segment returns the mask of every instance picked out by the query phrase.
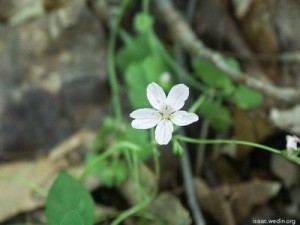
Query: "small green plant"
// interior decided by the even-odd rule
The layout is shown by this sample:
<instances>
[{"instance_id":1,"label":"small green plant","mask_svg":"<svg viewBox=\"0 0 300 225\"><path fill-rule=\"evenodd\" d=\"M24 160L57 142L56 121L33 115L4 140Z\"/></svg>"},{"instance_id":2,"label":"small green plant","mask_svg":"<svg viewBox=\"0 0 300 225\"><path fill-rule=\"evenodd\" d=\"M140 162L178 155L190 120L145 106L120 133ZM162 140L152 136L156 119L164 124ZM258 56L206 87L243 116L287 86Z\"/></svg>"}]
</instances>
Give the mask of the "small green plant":
<instances>
[{"instance_id":1,"label":"small green plant","mask_svg":"<svg viewBox=\"0 0 300 225\"><path fill-rule=\"evenodd\" d=\"M148 11L149 1L143 0L143 10L135 15L134 22L135 34L131 35L119 28L122 15L121 14L112 30L109 42L109 55L108 64L110 83L112 94L112 104L114 115L110 115L105 118L95 140L94 146L87 158L85 167L77 180L66 173L61 173L54 182L48 194L46 208L47 217L49 225L90 225L94 223L94 202L89 193L80 182L86 176L90 174L98 176L102 183L108 187L121 185L124 180L129 176L133 177L137 193L143 193L136 204L114 217L110 225L117 225L121 223L127 218L140 212L148 206L156 196L158 186L150 193L144 190L139 181L139 162L153 157L156 180L158 181L160 172L159 157L159 146L171 143L174 154L181 156L184 151L182 143L205 144L226 144L247 145L280 155L300 165L299 151L296 146L300 139L288 136L287 141L287 150L276 149L255 143L238 140L212 140L192 138L176 134L178 126L185 126L198 121L200 115L209 122L212 127L219 131L226 131L231 127L232 121L229 104L233 104L237 107L244 109L249 109L259 106L263 100L262 94L244 85L235 84L221 71L210 62L204 59L195 58L191 60L192 71L190 73L178 65L157 36L153 28L155 21ZM123 112L121 105L120 94L122 90L118 82L116 64L125 83L123 86L134 111L129 115ZM187 112L182 109L189 95L189 86L196 100ZM236 60L229 58L226 62L236 70L240 70L240 66ZM115 46L118 33L122 39L124 45L115 53ZM122 1L124 12L130 1ZM129 116L133 119L130 127ZM213 98L207 97L213 92ZM143 129L150 129L150 133ZM153 108L148 108L150 103ZM192 72L197 76L191 76ZM167 96L165 91L170 92Z\"/></svg>"},{"instance_id":2,"label":"small green plant","mask_svg":"<svg viewBox=\"0 0 300 225\"><path fill-rule=\"evenodd\" d=\"M54 182L48 194L47 200L46 207L47 220L49 225L92 225L94 221L94 203L92 198L89 192L84 188L80 182L76 180L66 173L62 171L58 176Z\"/></svg>"}]
</instances>

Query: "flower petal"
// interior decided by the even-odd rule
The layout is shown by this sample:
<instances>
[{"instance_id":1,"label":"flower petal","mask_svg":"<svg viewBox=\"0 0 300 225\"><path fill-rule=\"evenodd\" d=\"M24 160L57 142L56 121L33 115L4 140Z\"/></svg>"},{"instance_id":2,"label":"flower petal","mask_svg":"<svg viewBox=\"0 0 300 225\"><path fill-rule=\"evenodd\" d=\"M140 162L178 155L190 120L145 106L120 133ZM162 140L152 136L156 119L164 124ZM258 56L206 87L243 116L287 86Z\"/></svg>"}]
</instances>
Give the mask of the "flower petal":
<instances>
[{"instance_id":1,"label":"flower petal","mask_svg":"<svg viewBox=\"0 0 300 225\"><path fill-rule=\"evenodd\" d=\"M151 117L156 116L160 114L157 110L152 109L148 108L141 108L143 109L139 109L134 111L129 115L130 117L135 119L142 118L153 118Z\"/></svg>"},{"instance_id":2,"label":"flower petal","mask_svg":"<svg viewBox=\"0 0 300 225\"><path fill-rule=\"evenodd\" d=\"M169 107L170 107L172 112L174 112L182 108L189 95L189 89L186 85L182 84L177 84L179 85L175 85L170 91L167 97L167 103Z\"/></svg>"},{"instance_id":3,"label":"flower petal","mask_svg":"<svg viewBox=\"0 0 300 225\"><path fill-rule=\"evenodd\" d=\"M293 135L294 136L289 135L286 135L286 140L287 144L286 145L287 149L291 149L293 150L297 149L297 144L298 142L299 144L300 140L297 136Z\"/></svg>"},{"instance_id":4,"label":"flower petal","mask_svg":"<svg viewBox=\"0 0 300 225\"><path fill-rule=\"evenodd\" d=\"M131 122L132 127L133 127L137 129L148 129L153 127L157 125L162 118L161 114L157 111L153 109L143 108L144 109L140 109L133 111L130 115L130 117L135 119Z\"/></svg>"},{"instance_id":5,"label":"flower petal","mask_svg":"<svg viewBox=\"0 0 300 225\"><path fill-rule=\"evenodd\" d=\"M169 143L172 137L173 127L173 125L171 121L169 120L163 120L159 122L155 130L155 138L158 144L163 145L165 145Z\"/></svg>"},{"instance_id":6,"label":"flower petal","mask_svg":"<svg viewBox=\"0 0 300 225\"><path fill-rule=\"evenodd\" d=\"M181 126L185 126L197 121L198 121L199 117L194 113L189 113L185 111L175 111L170 117L171 121L176 125Z\"/></svg>"},{"instance_id":7,"label":"flower petal","mask_svg":"<svg viewBox=\"0 0 300 225\"><path fill-rule=\"evenodd\" d=\"M166 104L166 95L162 88L157 84L153 82L147 86L147 97L150 103L155 109L160 110L164 109Z\"/></svg>"}]
</instances>

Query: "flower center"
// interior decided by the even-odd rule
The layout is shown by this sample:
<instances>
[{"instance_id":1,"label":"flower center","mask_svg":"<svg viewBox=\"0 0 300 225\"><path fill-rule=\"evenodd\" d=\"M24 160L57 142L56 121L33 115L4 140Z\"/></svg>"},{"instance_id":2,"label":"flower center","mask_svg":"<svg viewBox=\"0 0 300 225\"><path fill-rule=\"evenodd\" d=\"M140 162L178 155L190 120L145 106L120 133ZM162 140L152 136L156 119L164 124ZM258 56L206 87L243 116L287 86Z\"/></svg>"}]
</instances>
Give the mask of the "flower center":
<instances>
[{"instance_id":1,"label":"flower center","mask_svg":"<svg viewBox=\"0 0 300 225\"><path fill-rule=\"evenodd\" d=\"M161 111L162 116L164 120L169 119L172 112L170 107L167 105L166 105L164 110Z\"/></svg>"}]
</instances>

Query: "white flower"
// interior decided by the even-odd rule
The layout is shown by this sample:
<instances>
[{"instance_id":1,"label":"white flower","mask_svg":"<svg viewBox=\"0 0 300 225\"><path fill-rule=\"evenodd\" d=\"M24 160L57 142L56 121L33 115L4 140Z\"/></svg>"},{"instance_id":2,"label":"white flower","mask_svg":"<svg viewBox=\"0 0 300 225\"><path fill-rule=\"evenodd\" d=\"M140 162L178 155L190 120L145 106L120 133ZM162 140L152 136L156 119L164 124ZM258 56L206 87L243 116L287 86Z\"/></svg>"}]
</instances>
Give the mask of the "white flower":
<instances>
[{"instance_id":1,"label":"white flower","mask_svg":"<svg viewBox=\"0 0 300 225\"><path fill-rule=\"evenodd\" d=\"M180 126L185 126L197 121L200 118L194 113L189 113L180 109L184 106L184 104L188 97L189 93L189 88L183 84L176 85L172 88L167 96L161 87L157 84L153 82L147 86L147 97L150 103L154 109L146 108L139 109L134 111L129 116L134 119L131 124L133 128L140 129L148 129L157 126L155 130L155 138L158 144L165 145L169 143L172 137L172 133L174 129L173 124Z\"/></svg>"},{"instance_id":2,"label":"white flower","mask_svg":"<svg viewBox=\"0 0 300 225\"><path fill-rule=\"evenodd\" d=\"M300 139L296 136L295 135L291 136L292 135L286 135L286 142L287 142L286 146L287 150L290 155L294 152L293 151L297 149L297 143L300 143Z\"/></svg>"}]
</instances>

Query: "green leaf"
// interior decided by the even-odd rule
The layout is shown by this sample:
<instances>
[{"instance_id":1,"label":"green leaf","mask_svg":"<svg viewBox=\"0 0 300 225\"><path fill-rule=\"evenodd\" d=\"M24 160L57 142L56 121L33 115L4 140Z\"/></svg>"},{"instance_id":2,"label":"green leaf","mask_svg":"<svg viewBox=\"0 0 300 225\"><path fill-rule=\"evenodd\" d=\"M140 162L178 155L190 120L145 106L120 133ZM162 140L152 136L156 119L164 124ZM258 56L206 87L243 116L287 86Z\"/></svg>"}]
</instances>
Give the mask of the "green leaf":
<instances>
[{"instance_id":1,"label":"green leaf","mask_svg":"<svg viewBox=\"0 0 300 225\"><path fill-rule=\"evenodd\" d=\"M216 67L209 61L205 59L194 59L192 63L194 68L197 73L207 85L208 85L215 88L220 88L224 89L229 88L226 86L231 86L233 85L230 79L221 71Z\"/></svg>"},{"instance_id":2,"label":"green leaf","mask_svg":"<svg viewBox=\"0 0 300 225\"><path fill-rule=\"evenodd\" d=\"M209 61L205 59L201 59L197 58L193 59L192 63L193 67L196 72L207 85L211 87L221 89L221 90L225 96L229 96L230 95L234 92L235 88L230 78L228 78L226 74L215 66L214 64ZM232 58L227 58L229 59L226 59L227 64L233 69L238 71L240 70L240 66L238 62Z\"/></svg>"},{"instance_id":3,"label":"green leaf","mask_svg":"<svg viewBox=\"0 0 300 225\"><path fill-rule=\"evenodd\" d=\"M124 71L133 63L137 63L142 61L148 56L151 51L151 49L149 45L149 37L146 33L144 34L138 35L137 37L131 38L131 40L125 44L125 46L118 51L116 57L117 65Z\"/></svg>"},{"instance_id":4,"label":"green leaf","mask_svg":"<svg viewBox=\"0 0 300 225\"><path fill-rule=\"evenodd\" d=\"M125 179L127 177L128 171L127 165L126 165L124 161L118 158L114 159L104 159L98 163L94 165L94 159L99 156L95 154L89 154L87 162L87 166L90 166L88 165L93 163L93 169L92 167L89 173L91 173L99 177L104 186L110 187L121 184Z\"/></svg>"},{"instance_id":5,"label":"green leaf","mask_svg":"<svg viewBox=\"0 0 300 225\"><path fill-rule=\"evenodd\" d=\"M173 152L175 155L182 156L184 151L182 147L178 141L177 140L173 140Z\"/></svg>"},{"instance_id":6,"label":"green leaf","mask_svg":"<svg viewBox=\"0 0 300 225\"><path fill-rule=\"evenodd\" d=\"M208 120L208 121L213 128L220 131L227 131L230 127L232 123L232 118L229 109L223 106L219 103L206 99L202 104L200 108L199 109L201 115Z\"/></svg>"},{"instance_id":7,"label":"green leaf","mask_svg":"<svg viewBox=\"0 0 300 225\"><path fill-rule=\"evenodd\" d=\"M84 223L82 217L75 211L71 211L73 212L70 212L64 216L60 224L61 225L84 225Z\"/></svg>"},{"instance_id":8,"label":"green leaf","mask_svg":"<svg viewBox=\"0 0 300 225\"><path fill-rule=\"evenodd\" d=\"M163 72L167 71L167 68L163 61L159 56L153 54L146 57L140 62L135 63L133 62L129 65L125 72L125 79L128 87L128 91L129 99L132 105L136 108L149 107L149 103L146 96L146 90L148 83L155 82L159 83L159 79Z\"/></svg>"},{"instance_id":9,"label":"green leaf","mask_svg":"<svg viewBox=\"0 0 300 225\"><path fill-rule=\"evenodd\" d=\"M240 85L237 89L234 95L234 100L235 102L240 108L247 109L253 108L258 106L262 103L263 99L263 95L258 92L243 85Z\"/></svg>"},{"instance_id":10,"label":"green leaf","mask_svg":"<svg viewBox=\"0 0 300 225\"><path fill-rule=\"evenodd\" d=\"M134 108L138 108L147 107L149 104L146 95L146 88L148 84L148 81L145 75L145 71L142 65L138 63L131 63L128 68L125 72L125 79L127 84L129 99Z\"/></svg>"},{"instance_id":11,"label":"green leaf","mask_svg":"<svg viewBox=\"0 0 300 225\"><path fill-rule=\"evenodd\" d=\"M157 55L152 54L145 58L142 64L148 83L154 82L158 82L162 74L168 70L168 69L162 58Z\"/></svg>"},{"instance_id":12,"label":"green leaf","mask_svg":"<svg viewBox=\"0 0 300 225\"><path fill-rule=\"evenodd\" d=\"M134 27L136 31L142 33L148 31L152 28L153 24L153 19L149 14L145 13L139 13L135 16L134 21Z\"/></svg>"},{"instance_id":13,"label":"green leaf","mask_svg":"<svg viewBox=\"0 0 300 225\"><path fill-rule=\"evenodd\" d=\"M50 225L56 225L60 224L65 221L69 221L72 219L68 216L74 215L75 219L81 217L84 225L92 225L94 218L94 203L92 198L90 194L79 181L75 180L71 176L64 172L61 172L54 182L50 190L47 198L46 207L46 212L48 223ZM77 213L78 215L74 214Z\"/></svg>"},{"instance_id":14,"label":"green leaf","mask_svg":"<svg viewBox=\"0 0 300 225\"><path fill-rule=\"evenodd\" d=\"M145 145L149 144L149 131L145 130L141 130L130 128L126 130L125 139L130 142L134 143L138 145Z\"/></svg>"}]
</instances>

